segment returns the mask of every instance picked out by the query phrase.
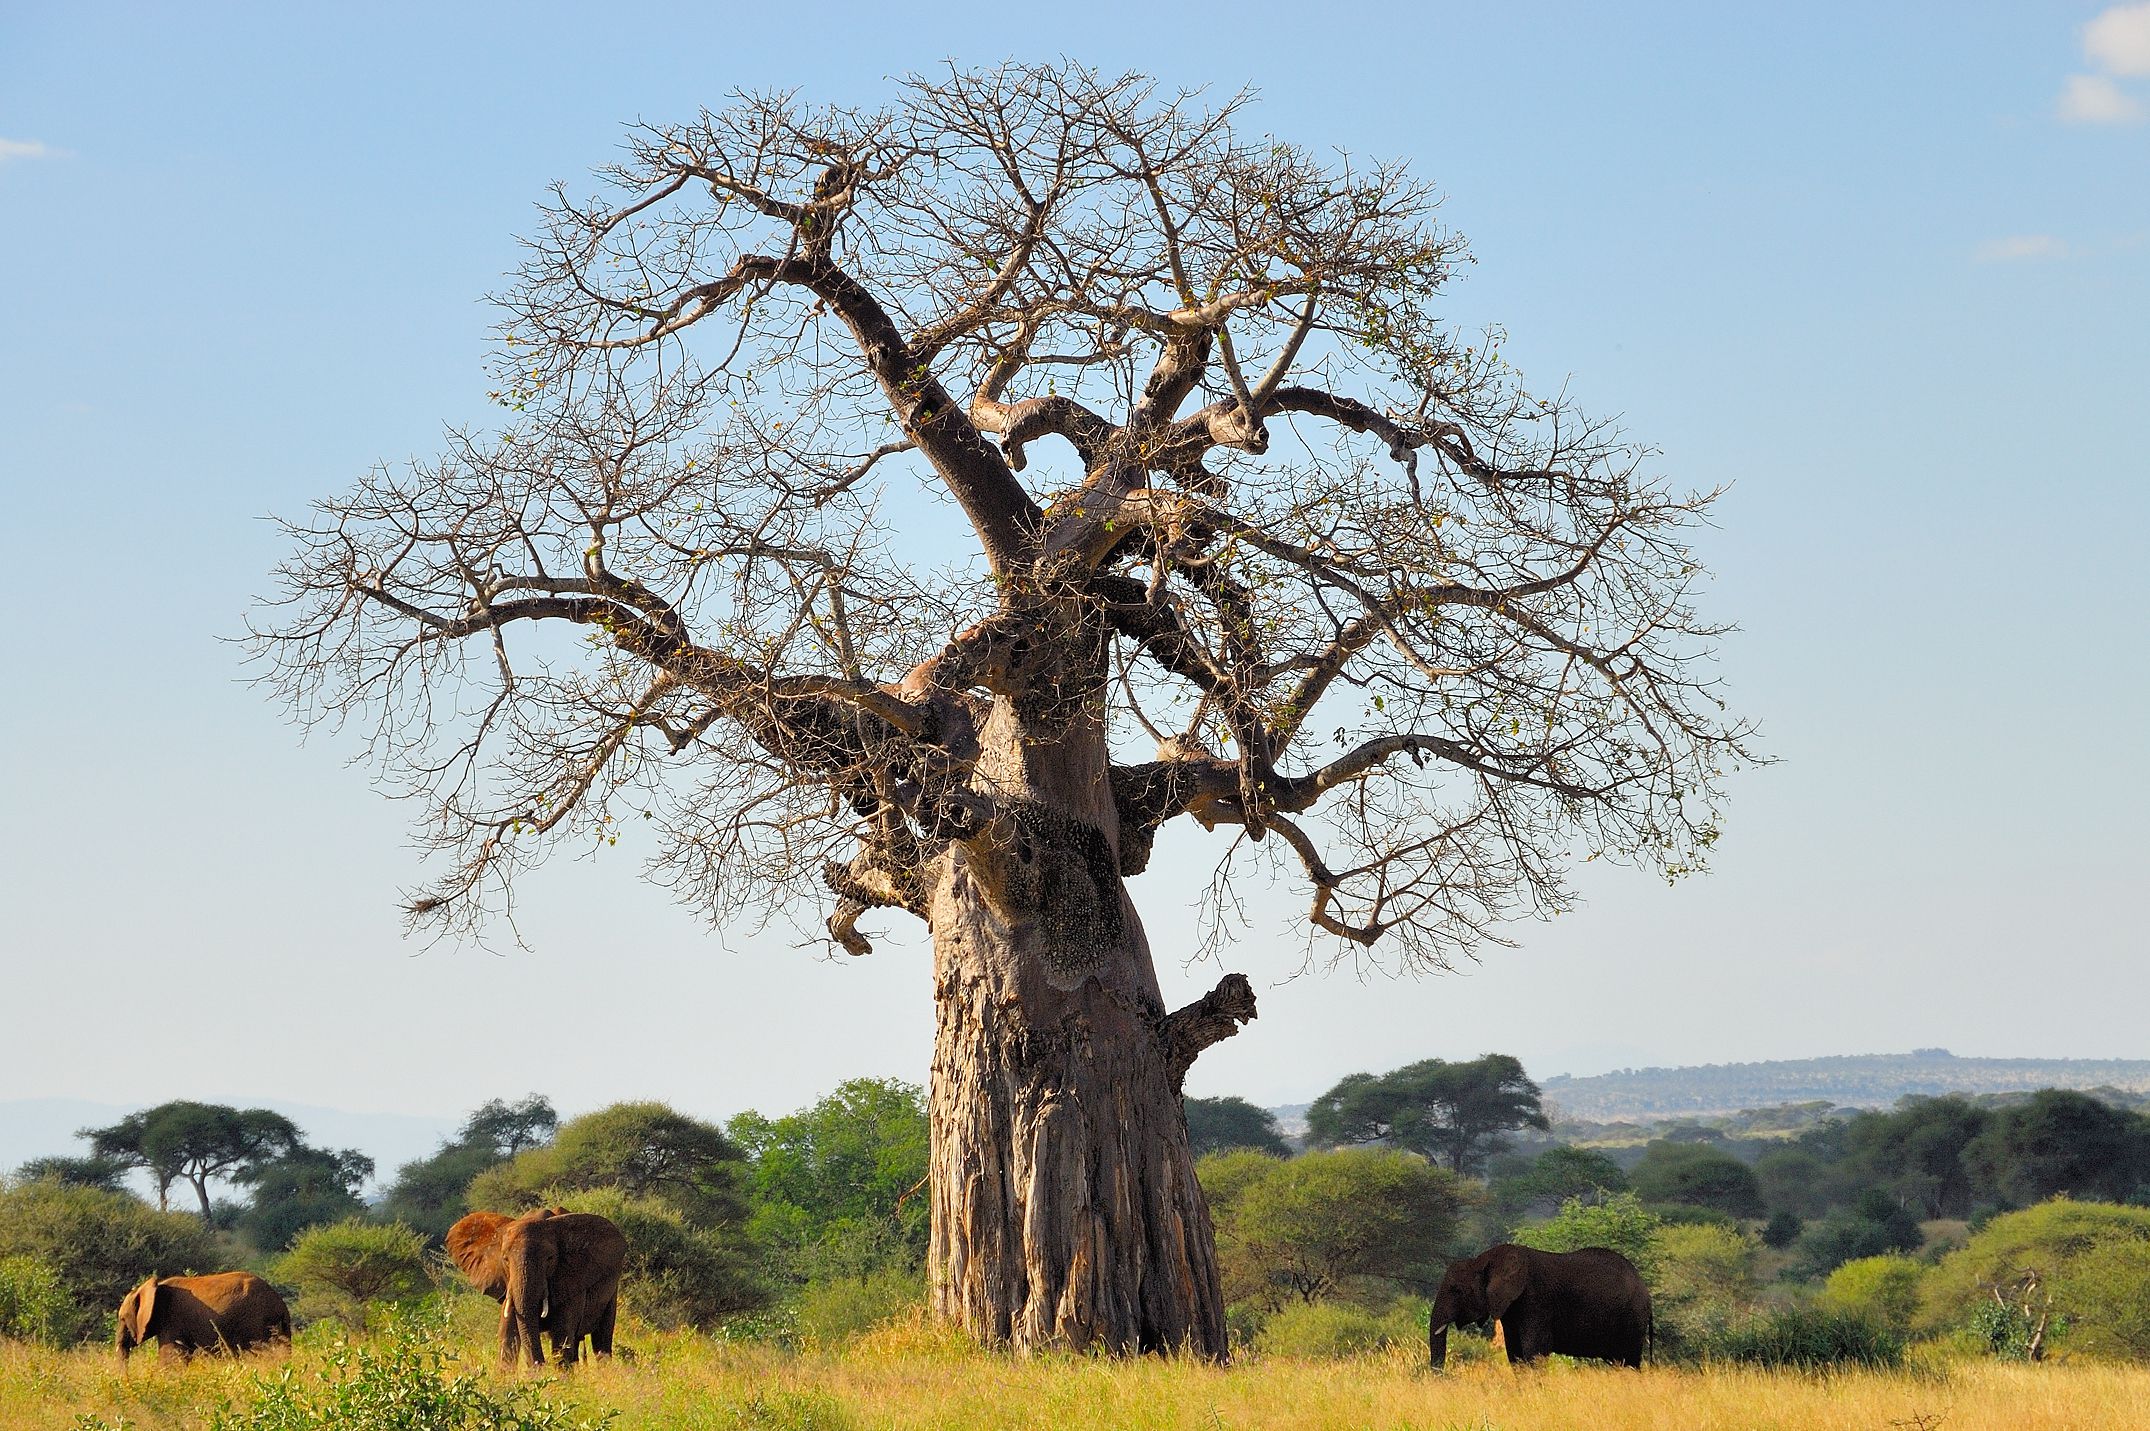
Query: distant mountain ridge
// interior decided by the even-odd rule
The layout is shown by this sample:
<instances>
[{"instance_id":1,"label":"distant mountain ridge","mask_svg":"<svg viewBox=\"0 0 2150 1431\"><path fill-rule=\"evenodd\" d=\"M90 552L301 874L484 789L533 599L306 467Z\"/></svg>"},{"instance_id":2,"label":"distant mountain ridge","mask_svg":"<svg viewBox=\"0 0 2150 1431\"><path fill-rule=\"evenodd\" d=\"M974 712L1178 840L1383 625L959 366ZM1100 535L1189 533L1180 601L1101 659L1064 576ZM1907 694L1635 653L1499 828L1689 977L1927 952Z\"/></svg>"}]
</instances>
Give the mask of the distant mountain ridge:
<instances>
[{"instance_id":1,"label":"distant mountain ridge","mask_svg":"<svg viewBox=\"0 0 2150 1431\"><path fill-rule=\"evenodd\" d=\"M1747 1110L1824 1099L1845 1107L1886 1108L1905 1095L2013 1093L2048 1088L2077 1089L2110 1088L2133 1093L2150 1093L2150 1060L1957 1057L1944 1048L1909 1052L1665 1068L1624 1069L1587 1077L1554 1076L1541 1082L1546 1102L1557 1117L1602 1122L1721 1116Z\"/></svg>"}]
</instances>

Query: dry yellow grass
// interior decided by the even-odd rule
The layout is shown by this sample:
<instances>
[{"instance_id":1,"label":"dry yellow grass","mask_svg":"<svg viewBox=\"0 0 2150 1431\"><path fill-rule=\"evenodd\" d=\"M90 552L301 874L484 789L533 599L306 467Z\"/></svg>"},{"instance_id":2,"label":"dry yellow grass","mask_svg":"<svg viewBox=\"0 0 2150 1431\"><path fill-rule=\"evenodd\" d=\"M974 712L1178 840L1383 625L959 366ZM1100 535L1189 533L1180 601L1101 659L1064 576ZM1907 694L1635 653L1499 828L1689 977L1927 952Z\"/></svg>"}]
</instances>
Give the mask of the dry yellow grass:
<instances>
[{"instance_id":1,"label":"dry yellow grass","mask_svg":"<svg viewBox=\"0 0 2150 1431\"><path fill-rule=\"evenodd\" d=\"M902 1327L833 1351L793 1354L684 1337L648 1339L635 1362L590 1366L551 1388L558 1397L589 1409L616 1408L622 1430L740 1431L744 1428L970 1431L975 1428L1126 1428L1130 1431L1355 1430L1410 1427L1417 1431L1502 1431L1647 1428L1799 1428L2069 1431L2150 1426L2150 1368L2080 1363L2037 1367L1961 1362L1898 1373L1859 1373L1820 1377L1738 1370L1557 1368L1518 1373L1490 1365L1435 1378L1406 1353L1353 1361L1254 1360L1226 1369L1151 1359L1123 1363L1067 1356L1018 1360L985 1355L929 1331ZM57 1352L0 1343L0 1425L11 1431L73 1427L84 1412L146 1431L206 1427L218 1403L245 1404L253 1378L276 1364L199 1361L182 1369L139 1360L123 1377L106 1351ZM319 1349L303 1345L293 1361L302 1375L319 1362Z\"/></svg>"}]
</instances>

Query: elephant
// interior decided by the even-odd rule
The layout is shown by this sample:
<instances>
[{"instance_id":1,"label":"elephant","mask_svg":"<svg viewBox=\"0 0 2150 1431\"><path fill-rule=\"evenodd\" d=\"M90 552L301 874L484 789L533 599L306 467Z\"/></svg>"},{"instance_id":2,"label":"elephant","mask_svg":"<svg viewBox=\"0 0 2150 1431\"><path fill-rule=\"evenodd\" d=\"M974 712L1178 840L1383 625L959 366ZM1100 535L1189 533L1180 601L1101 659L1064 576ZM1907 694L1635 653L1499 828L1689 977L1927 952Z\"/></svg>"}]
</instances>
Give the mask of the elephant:
<instances>
[{"instance_id":1,"label":"elephant","mask_svg":"<svg viewBox=\"0 0 2150 1431\"><path fill-rule=\"evenodd\" d=\"M564 1367L574 1364L585 1336L595 1356L612 1353L619 1285L628 1247L618 1227L605 1217L552 1208L514 1217L483 1211L467 1215L450 1229L445 1242L451 1257L473 1286L502 1303L501 1360L512 1367L526 1346L533 1365L545 1362L540 1332L550 1332L554 1354Z\"/></svg>"},{"instance_id":2,"label":"elephant","mask_svg":"<svg viewBox=\"0 0 2150 1431\"><path fill-rule=\"evenodd\" d=\"M282 1296L263 1279L244 1270L199 1276L149 1277L127 1294L117 1312L116 1347L123 1363L137 1346L154 1337L159 1341L160 1357L187 1357L197 1350L236 1351L276 1339L289 1343L292 1329L290 1314Z\"/></svg>"},{"instance_id":3,"label":"elephant","mask_svg":"<svg viewBox=\"0 0 2150 1431\"><path fill-rule=\"evenodd\" d=\"M1524 1364L1550 1353L1617 1362L1639 1368L1654 1330L1650 1296L1636 1267L1620 1253L1600 1246L1559 1254L1505 1243L1447 1267L1431 1309L1429 1339L1432 1366L1438 1371L1445 1364L1448 1326L1499 1321L1510 1363Z\"/></svg>"}]
</instances>

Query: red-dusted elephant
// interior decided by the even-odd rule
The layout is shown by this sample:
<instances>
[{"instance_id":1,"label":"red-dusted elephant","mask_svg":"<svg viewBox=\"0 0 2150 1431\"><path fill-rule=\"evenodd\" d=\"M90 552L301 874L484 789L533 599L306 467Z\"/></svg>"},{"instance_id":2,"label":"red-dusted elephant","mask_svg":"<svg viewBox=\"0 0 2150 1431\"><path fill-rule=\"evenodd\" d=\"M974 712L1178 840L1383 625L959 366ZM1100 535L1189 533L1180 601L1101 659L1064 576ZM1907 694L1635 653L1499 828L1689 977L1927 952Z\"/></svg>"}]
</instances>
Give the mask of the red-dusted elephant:
<instances>
[{"instance_id":1,"label":"red-dusted elephant","mask_svg":"<svg viewBox=\"0 0 2150 1431\"><path fill-rule=\"evenodd\" d=\"M116 1347L123 1362L135 1347L155 1337L161 1357L186 1357L197 1351L237 1351L275 1340L289 1343L292 1329L289 1311L281 1295L258 1275L240 1271L197 1276L149 1277L127 1294L117 1312Z\"/></svg>"},{"instance_id":2,"label":"red-dusted elephant","mask_svg":"<svg viewBox=\"0 0 2150 1431\"><path fill-rule=\"evenodd\" d=\"M602 1216L544 1209L517 1217L481 1210L459 1220L446 1234L449 1255L475 1287L502 1302L501 1359L512 1366L526 1346L533 1365L545 1362L540 1331L551 1334L554 1357L566 1366L576 1362L581 1341L587 1336L593 1355L611 1354L619 1288L628 1245L616 1225Z\"/></svg>"}]
</instances>

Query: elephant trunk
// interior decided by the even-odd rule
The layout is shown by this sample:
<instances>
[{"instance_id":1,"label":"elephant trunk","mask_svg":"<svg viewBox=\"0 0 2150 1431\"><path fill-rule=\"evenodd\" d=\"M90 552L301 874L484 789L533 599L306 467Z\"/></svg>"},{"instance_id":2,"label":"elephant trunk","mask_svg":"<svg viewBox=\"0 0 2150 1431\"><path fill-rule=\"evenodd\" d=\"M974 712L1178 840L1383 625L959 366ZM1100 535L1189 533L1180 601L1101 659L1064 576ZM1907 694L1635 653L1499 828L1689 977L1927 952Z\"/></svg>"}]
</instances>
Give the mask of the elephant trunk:
<instances>
[{"instance_id":1,"label":"elephant trunk","mask_svg":"<svg viewBox=\"0 0 2150 1431\"><path fill-rule=\"evenodd\" d=\"M1430 1361L1433 1370L1440 1371L1445 1367L1448 1345L1448 1334L1446 1323L1430 1328L1429 1335Z\"/></svg>"}]
</instances>

